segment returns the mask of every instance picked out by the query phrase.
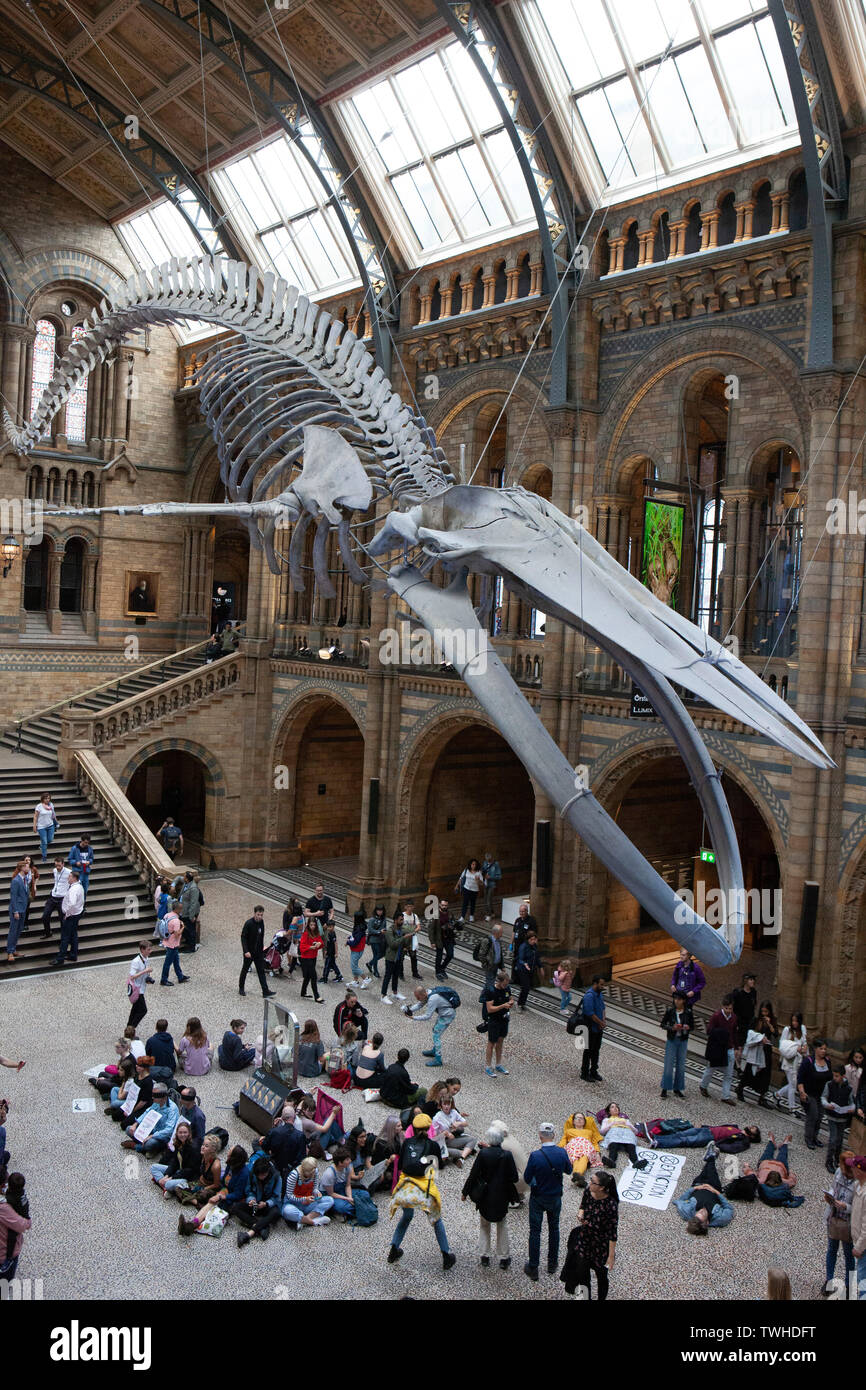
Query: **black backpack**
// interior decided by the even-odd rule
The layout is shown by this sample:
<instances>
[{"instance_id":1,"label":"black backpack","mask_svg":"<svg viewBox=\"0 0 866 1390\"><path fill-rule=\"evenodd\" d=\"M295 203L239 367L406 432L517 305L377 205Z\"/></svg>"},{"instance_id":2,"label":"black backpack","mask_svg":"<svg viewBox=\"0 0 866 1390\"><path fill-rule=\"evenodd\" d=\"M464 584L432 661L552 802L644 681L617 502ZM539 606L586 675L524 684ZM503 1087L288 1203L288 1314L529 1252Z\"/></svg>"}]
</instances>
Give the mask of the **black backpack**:
<instances>
[{"instance_id":1,"label":"black backpack","mask_svg":"<svg viewBox=\"0 0 866 1390\"><path fill-rule=\"evenodd\" d=\"M568 1034L573 1035L577 1032L578 1027L582 1025L584 1021L583 1001L582 997L576 1007L570 1016L567 1021L566 1028Z\"/></svg>"},{"instance_id":2,"label":"black backpack","mask_svg":"<svg viewBox=\"0 0 866 1390\"><path fill-rule=\"evenodd\" d=\"M229 1134L227 1130L218 1126L207 1131L206 1135L216 1136L219 1140L219 1151L222 1152L226 1147L229 1141Z\"/></svg>"},{"instance_id":3,"label":"black backpack","mask_svg":"<svg viewBox=\"0 0 866 1390\"><path fill-rule=\"evenodd\" d=\"M446 999L453 1009L458 1009L461 1005L461 1000L459 995L456 990L448 986L439 986L434 990L429 991L430 994L437 994Z\"/></svg>"}]
</instances>

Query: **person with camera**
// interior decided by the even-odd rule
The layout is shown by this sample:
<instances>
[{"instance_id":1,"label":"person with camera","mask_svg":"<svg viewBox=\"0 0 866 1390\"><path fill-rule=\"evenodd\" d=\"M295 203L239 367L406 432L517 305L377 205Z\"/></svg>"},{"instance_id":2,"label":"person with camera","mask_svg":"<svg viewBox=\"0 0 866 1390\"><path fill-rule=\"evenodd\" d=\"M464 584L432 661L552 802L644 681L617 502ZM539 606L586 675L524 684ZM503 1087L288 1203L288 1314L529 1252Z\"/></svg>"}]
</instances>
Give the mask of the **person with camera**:
<instances>
[{"instance_id":1,"label":"person with camera","mask_svg":"<svg viewBox=\"0 0 866 1390\"><path fill-rule=\"evenodd\" d=\"M486 1031L487 1039L486 1045L485 1074L494 1079L498 1074L505 1075L509 1074L502 1062L503 1045L508 1032L511 1011L516 1003L513 999L507 972L501 968L496 974L490 987L486 986L481 995L482 1011L482 1023L479 1027L478 1032Z\"/></svg>"}]
</instances>

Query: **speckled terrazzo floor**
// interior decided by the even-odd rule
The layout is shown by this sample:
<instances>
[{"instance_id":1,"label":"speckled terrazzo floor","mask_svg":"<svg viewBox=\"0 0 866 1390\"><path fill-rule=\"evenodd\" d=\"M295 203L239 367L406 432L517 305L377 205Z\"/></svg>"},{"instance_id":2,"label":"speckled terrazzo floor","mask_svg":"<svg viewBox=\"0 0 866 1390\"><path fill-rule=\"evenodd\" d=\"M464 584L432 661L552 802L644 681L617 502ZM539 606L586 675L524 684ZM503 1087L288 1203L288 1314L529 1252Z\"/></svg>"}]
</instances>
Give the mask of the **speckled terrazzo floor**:
<instances>
[{"instance_id":1,"label":"speckled terrazzo floor","mask_svg":"<svg viewBox=\"0 0 866 1390\"><path fill-rule=\"evenodd\" d=\"M427 1223L416 1217L404 1243L405 1255L398 1267L385 1264L391 1227L385 1197L378 1198L379 1224L361 1231L339 1224L292 1233L281 1224L269 1241L237 1250L233 1223L220 1241L199 1236L186 1242L175 1233L179 1206L160 1199L142 1158L127 1166L138 1176L127 1178L119 1131L101 1112L73 1114L73 1098L96 1094L84 1079L85 1069L112 1058L112 1044L126 1022L125 967L121 965L6 982L0 977L0 1054L28 1059L24 1072L0 1071L0 1087L12 1104L6 1128L14 1167L26 1173L34 1226L26 1240L19 1275L43 1279L45 1299L118 1297L299 1298L566 1299L561 1283L543 1273L535 1286L522 1273L527 1237L526 1210L509 1215L513 1262L510 1272L479 1269L475 1210L459 1196L464 1176L450 1165L440 1176L446 1226L458 1264L446 1275ZM789 1271L795 1298L816 1298L822 1286L825 1242L823 1153L807 1153L802 1142L802 1124L795 1124L792 1161L807 1203L795 1212L739 1205L733 1225L702 1240L688 1237L673 1206L664 1212L623 1207L610 1299L753 1299L763 1296L767 1266L777 1265ZM601 1051L602 1087L581 1085L575 1053L562 1025L529 1012L514 1019L504 1058L512 1073L493 1082L483 1074L483 1041L474 1030L479 1018L474 992L457 981L464 1004L444 1040L445 1074L463 1078L461 1105L476 1133L501 1118L527 1150L535 1145L538 1121L559 1123L573 1109L617 1099L632 1117L682 1114L698 1123L768 1123L781 1139L786 1118L748 1105L729 1107L703 1100L690 1080L687 1101L658 1101L659 1069L646 1060L608 1046ZM219 879L206 883L205 948L187 960L192 981L171 991L151 986L149 1012L138 1031L144 1040L162 1014L178 1038L189 1014L198 1014L217 1042L232 1016L245 1015L253 1040L260 1029L261 998L251 976L246 1000L238 999L239 928L255 902L253 894ZM384 1031L387 1062L402 1044L410 1047L413 1079L443 1074L422 1069L421 1049L429 1045L429 1029L406 1019L370 988L363 997L374 1028ZM248 1148L252 1134L229 1109L240 1091L240 1077L215 1070L197 1083L209 1124L220 1124ZM326 1005L300 1005L298 975L276 989L302 1019L315 1015L326 1037L341 989L325 986ZM351 1094L345 1116L379 1128L387 1111ZM562 1224L563 1242L581 1194L567 1183ZM699 1151L680 1151L687 1157L680 1193L700 1165ZM267 928L279 922L279 907L265 898Z\"/></svg>"}]
</instances>

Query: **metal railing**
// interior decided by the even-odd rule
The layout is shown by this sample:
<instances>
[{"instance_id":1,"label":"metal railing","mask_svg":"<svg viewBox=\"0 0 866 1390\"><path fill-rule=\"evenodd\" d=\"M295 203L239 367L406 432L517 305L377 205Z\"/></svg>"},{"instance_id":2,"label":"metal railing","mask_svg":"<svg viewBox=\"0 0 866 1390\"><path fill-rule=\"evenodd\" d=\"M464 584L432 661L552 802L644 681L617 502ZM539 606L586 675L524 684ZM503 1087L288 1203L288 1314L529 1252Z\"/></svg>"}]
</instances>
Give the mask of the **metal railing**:
<instances>
[{"instance_id":1,"label":"metal railing","mask_svg":"<svg viewBox=\"0 0 866 1390\"><path fill-rule=\"evenodd\" d=\"M109 690L113 687L118 688L124 682L156 668L162 668L202 648L206 647L211 639L208 637L192 645L154 661L137 667L121 676L117 676L98 685L64 698L38 710L27 714L24 718L13 721L4 727L2 733L3 737L13 727L17 730L16 751L21 752L21 734L24 727L49 714L96 694Z\"/></svg>"}]
</instances>

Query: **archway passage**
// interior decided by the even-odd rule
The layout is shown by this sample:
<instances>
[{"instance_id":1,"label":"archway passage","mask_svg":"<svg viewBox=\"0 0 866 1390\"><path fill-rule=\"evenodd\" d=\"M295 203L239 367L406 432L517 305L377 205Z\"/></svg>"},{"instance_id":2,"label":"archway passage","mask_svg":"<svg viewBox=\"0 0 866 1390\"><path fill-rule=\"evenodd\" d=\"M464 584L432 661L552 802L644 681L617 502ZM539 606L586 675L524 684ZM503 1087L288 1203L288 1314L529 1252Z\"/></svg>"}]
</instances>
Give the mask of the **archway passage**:
<instances>
[{"instance_id":1,"label":"archway passage","mask_svg":"<svg viewBox=\"0 0 866 1390\"><path fill-rule=\"evenodd\" d=\"M213 571L213 594L219 586L225 588L232 605L230 616L233 620L244 621L247 615L247 604L250 546L248 533L220 522L215 529Z\"/></svg>"},{"instance_id":2,"label":"archway passage","mask_svg":"<svg viewBox=\"0 0 866 1390\"><path fill-rule=\"evenodd\" d=\"M349 713L333 701L323 700L308 720L297 744L293 838L302 863L357 859L360 847L361 809L363 786L364 738ZM340 877L353 876L355 871L350 863L341 866Z\"/></svg>"},{"instance_id":3,"label":"archway passage","mask_svg":"<svg viewBox=\"0 0 866 1390\"><path fill-rule=\"evenodd\" d=\"M42 540L37 546L30 547L27 551L24 570L23 599L23 608L29 612L47 612L49 556L54 548L46 536Z\"/></svg>"},{"instance_id":4,"label":"archway passage","mask_svg":"<svg viewBox=\"0 0 866 1390\"><path fill-rule=\"evenodd\" d=\"M488 849L498 858L503 874L500 890L505 895L528 892L531 882L534 817L534 795L531 781L519 760L499 734L483 726L475 725L458 731L440 750L432 766L424 799L424 787L416 783L417 809L426 801L426 833L423 876L428 892L453 900L456 880L471 857L481 859ZM410 843L410 863L414 849Z\"/></svg>"},{"instance_id":5,"label":"archway passage","mask_svg":"<svg viewBox=\"0 0 866 1390\"><path fill-rule=\"evenodd\" d=\"M138 767L131 778L126 793L127 798L152 831L157 831L167 816L171 816L182 829L184 841L183 862L204 862L208 843L206 827L206 774L204 766L194 754L179 750L165 750L155 754Z\"/></svg>"},{"instance_id":6,"label":"archway passage","mask_svg":"<svg viewBox=\"0 0 866 1390\"><path fill-rule=\"evenodd\" d=\"M72 538L66 544L60 568L59 583L59 608L62 613L73 614L80 614L82 609L82 597L84 542L77 538Z\"/></svg>"},{"instance_id":7,"label":"archway passage","mask_svg":"<svg viewBox=\"0 0 866 1390\"><path fill-rule=\"evenodd\" d=\"M700 856L711 848L700 806L680 758L664 755L641 768L618 792L614 804L608 807L622 830L653 866L676 889L690 889L696 909L702 909L712 923L718 908L718 879L714 865ZM745 952L741 962L725 971L714 972L713 979L719 988L734 986L745 969L753 968L759 978L759 991L772 989L775 973L774 916L778 909L779 865L772 838L763 818L745 791L727 775L722 778L741 852L746 898ZM661 929L622 885L608 876L606 903L607 946L617 972L646 960L649 966L639 977L666 991L678 943Z\"/></svg>"}]
</instances>

